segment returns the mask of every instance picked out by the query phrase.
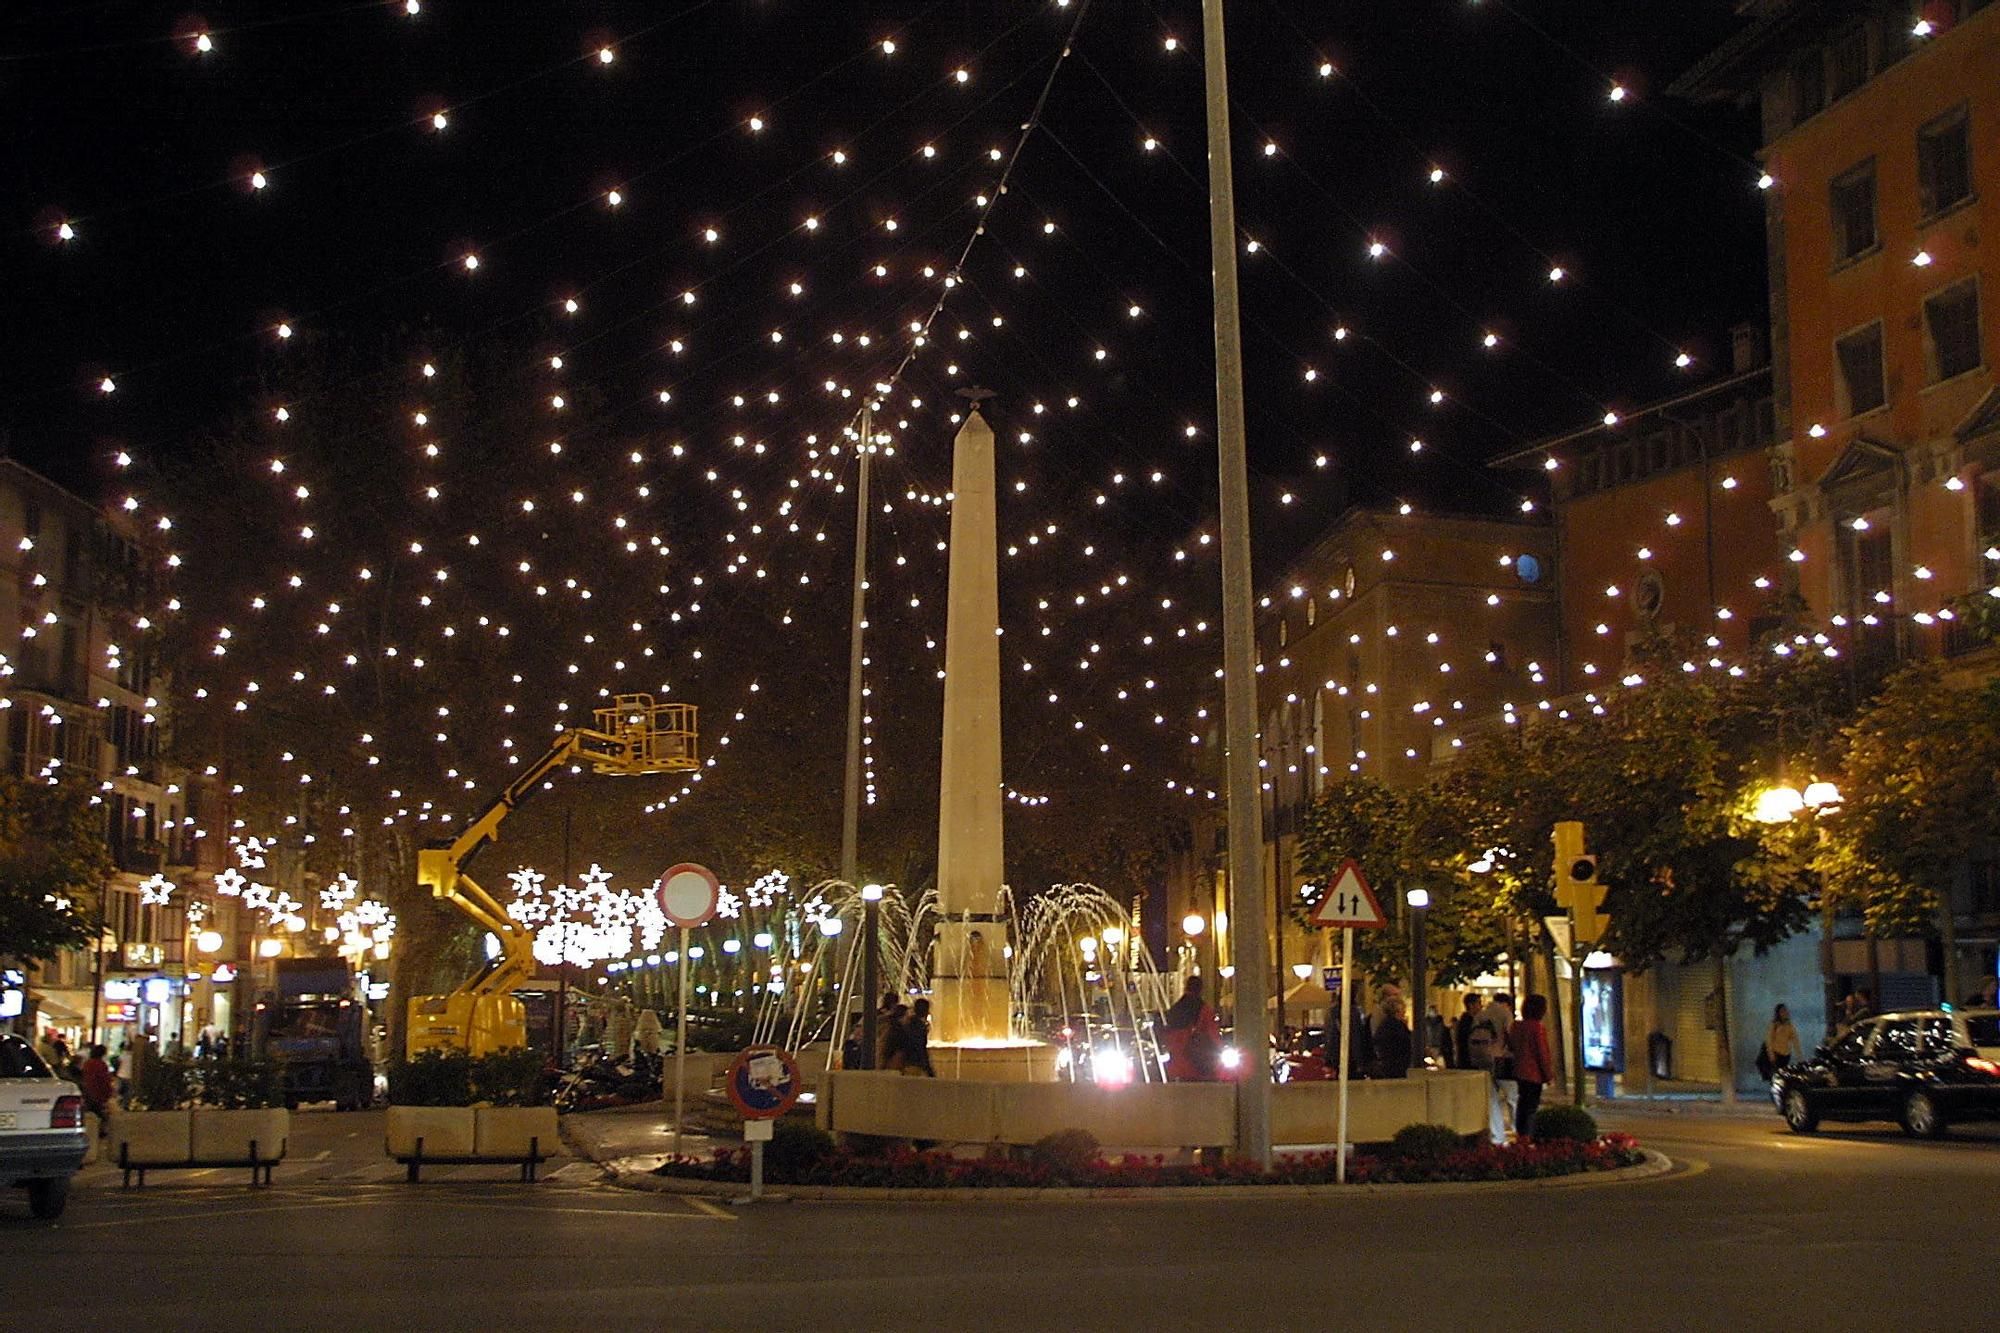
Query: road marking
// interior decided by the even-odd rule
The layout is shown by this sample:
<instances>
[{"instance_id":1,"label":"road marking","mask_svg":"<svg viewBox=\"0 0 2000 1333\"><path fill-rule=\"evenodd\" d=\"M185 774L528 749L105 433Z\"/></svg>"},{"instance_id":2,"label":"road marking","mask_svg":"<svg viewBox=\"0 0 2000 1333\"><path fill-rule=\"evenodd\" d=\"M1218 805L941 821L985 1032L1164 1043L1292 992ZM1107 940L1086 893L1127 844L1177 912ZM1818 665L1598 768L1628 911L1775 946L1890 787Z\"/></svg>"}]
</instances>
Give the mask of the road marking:
<instances>
[{"instance_id":1,"label":"road marking","mask_svg":"<svg viewBox=\"0 0 2000 1333\"><path fill-rule=\"evenodd\" d=\"M681 1201L708 1215L733 1222L738 1220L738 1216L734 1211L723 1208L705 1199L691 1196L683 1196Z\"/></svg>"},{"instance_id":2,"label":"road marking","mask_svg":"<svg viewBox=\"0 0 2000 1333\"><path fill-rule=\"evenodd\" d=\"M626 1218L649 1216L670 1220L704 1220L691 1213L667 1212L637 1207L582 1207L563 1205L550 1207L534 1206L530 1198L511 1202L490 1202L434 1196L430 1198L412 1197L408 1202L444 1208L531 1212L535 1215L552 1214L596 1215ZM733 1216L710 1207L699 1210L711 1218L735 1221ZM675 1202L693 1202L688 1199Z\"/></svg>"}]
</instances>

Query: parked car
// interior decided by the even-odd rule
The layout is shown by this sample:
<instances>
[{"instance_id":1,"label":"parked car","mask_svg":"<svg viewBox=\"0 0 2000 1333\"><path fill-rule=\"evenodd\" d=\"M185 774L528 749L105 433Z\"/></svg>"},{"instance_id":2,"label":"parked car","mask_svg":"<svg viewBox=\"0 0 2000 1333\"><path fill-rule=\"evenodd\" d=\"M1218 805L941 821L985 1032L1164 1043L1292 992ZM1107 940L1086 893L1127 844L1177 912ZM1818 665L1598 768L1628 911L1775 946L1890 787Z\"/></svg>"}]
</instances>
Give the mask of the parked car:
<instances>
[{"instance_id":1,"label":"parked car","mask_svg":"<svg viewBox=\"0 0 2000 1333\"><path fill-rule=\"evenodd\" d=\"M1772 1084L1773 1103L1794 1133L1812 1133L1822 1121L1896 1121L1913 1137L1936 1137L1955 1121L2000 1121L2000 1009L1929 1010L1894 1013L1862 1021L1807 1060L1777 1071Z\"/></svg>"},{"instance_id":2,"label":"parked car","mask_svg":"<svg viewBox=\"0 0 2000 1333\"><path fill-rule=\"evenodd\" d=\"M83 1099L75 1086L57 1078L29 1043L16 1035L0 1036L0 1185L26 1187L31 1212L38 1218L53 1219L64 1211L71 1177L81 1168L87 1149Z\"/></svg>"}]
</instances>

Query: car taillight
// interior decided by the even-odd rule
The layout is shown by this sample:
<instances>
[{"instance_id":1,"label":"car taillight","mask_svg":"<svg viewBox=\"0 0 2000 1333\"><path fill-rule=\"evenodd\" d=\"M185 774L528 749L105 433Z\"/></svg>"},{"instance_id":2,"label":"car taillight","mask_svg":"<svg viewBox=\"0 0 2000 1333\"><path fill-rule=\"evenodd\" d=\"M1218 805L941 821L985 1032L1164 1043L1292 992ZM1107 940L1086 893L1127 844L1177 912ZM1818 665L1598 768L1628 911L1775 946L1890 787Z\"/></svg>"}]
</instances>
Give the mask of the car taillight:
<instances>
[{"instance_id":1,"label":"car taillight","mask_svg":"<svg viewBox=\"0 0 2000 1333\"><path fill-rule=\"evenodd\" d=\"M56 1099L51 1115L51 1129L78 1129L83 1127L84 1102L80 1096L68 1095Z\"/></svg>"},{"instance_id":2,"label":"car taillight","mask_svg":"<svg viewBox=\"0 0 2000 1333\"><path fill-rule=\"evenodd\" d=\"M1966 1068L1994 1077L2000 1077L2000 1063L1978 1056L1969 1056L1965 1058Z\"/></svg>"}]
</instances>

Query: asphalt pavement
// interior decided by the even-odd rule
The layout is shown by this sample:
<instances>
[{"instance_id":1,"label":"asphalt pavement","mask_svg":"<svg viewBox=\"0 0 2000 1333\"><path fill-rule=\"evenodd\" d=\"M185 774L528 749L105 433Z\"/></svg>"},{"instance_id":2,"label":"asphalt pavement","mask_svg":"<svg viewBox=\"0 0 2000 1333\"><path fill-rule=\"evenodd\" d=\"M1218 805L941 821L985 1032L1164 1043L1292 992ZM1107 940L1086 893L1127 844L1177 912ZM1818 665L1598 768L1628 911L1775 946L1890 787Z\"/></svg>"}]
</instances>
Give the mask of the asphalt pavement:
<instances>
[{"instance_id":1,"label":"asphalt pavement","mask_svg":"<svg viewBox=\"0 0 2000 1333\"><path fill-rule=\"evenodd\" d=\"M1812 1137L1791 1136L1775 1118L1609 1112L1602 1119L1674 1157L1680 1169L1656 1180L1578 1188L1389 1193L1259 1201L1214 1194L1090 1202L788 1203L746 1208L611 1188L588 1161L569 1161L538 1185L521 1185L502 1170L407 1185L380 1154L380 1116L299 1116L293 1154L270 1189L176 1175L130 1192L93 1167L57 1225L33 1223L18 1200L0 1200L5 1327L399 1328L1295 1328L1729 1328L1769 1323L1820 1329L1902 1326L1984 1328L2000 1167L2000 1133L1966 1129L1941 1142L1910 1142L1891 1127L1834 1127Z\"/></svg>"}]
</instances>

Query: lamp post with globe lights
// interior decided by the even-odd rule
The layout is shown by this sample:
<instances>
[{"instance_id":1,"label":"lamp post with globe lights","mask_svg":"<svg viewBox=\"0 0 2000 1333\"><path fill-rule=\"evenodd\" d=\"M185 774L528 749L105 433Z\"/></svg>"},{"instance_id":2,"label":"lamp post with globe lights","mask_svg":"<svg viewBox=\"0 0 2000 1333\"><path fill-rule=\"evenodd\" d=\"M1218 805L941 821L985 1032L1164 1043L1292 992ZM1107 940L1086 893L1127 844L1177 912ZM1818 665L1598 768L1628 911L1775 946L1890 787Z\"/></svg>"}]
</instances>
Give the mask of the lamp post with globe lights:
<instances>
[{"instance_id":1,"label":"lamp post with globe lights","mask_svg":"<svg viewBox=\"0 0 2000 1333\"><path fill-rule=\"evenodd\" d=\"M883 885L871 883L863 886L861 892L864 905L864 956L862 996L862 1054L860 1068L873 1068L878 1037L878 1008L875 998L879 988L879 911L885 891ZM829 1040L836 1044L844 1039L847 1016L842 1013Z\"/></svg>"},{"instance_id":2,"label":"lamp post with globe lights","mask_svg":"<svg viewBox=\"0 0 2000 1333\"><path fill-rule=\"evenodd\" d=\"M1815 778L1801 791L1786 780L1759 791L1754 798L1751 819L1769 826L1792 824L1803 820L1812 832L1815 845L1823 844L1827 836L1822 820L1837 813L1844 798L1835 782ZM1821 883L1821 936L1820 947L1825 1022L1830 1033L1838 1001L1834 951L1835 910ZM1875 942L1871 934L1868 945L1871 972L1879 972ZM1881 993L1878 974L1871 979L1877 996Z\"/></svg>"},{"instance_id":3,"label":"lamp post with globe lights","mask_svg":"<svg viewBox=\"0 0 2000 1333\"><path fill-rule=\"evenodd\" d=\"M1405 900L1410 909L1411 955L1411 1070L1423 1070L1428 1038L1428 1001L1426 917L1431 901L1428 889L1417 887L1406 891Z\"/></svg>"}]
</instances>

